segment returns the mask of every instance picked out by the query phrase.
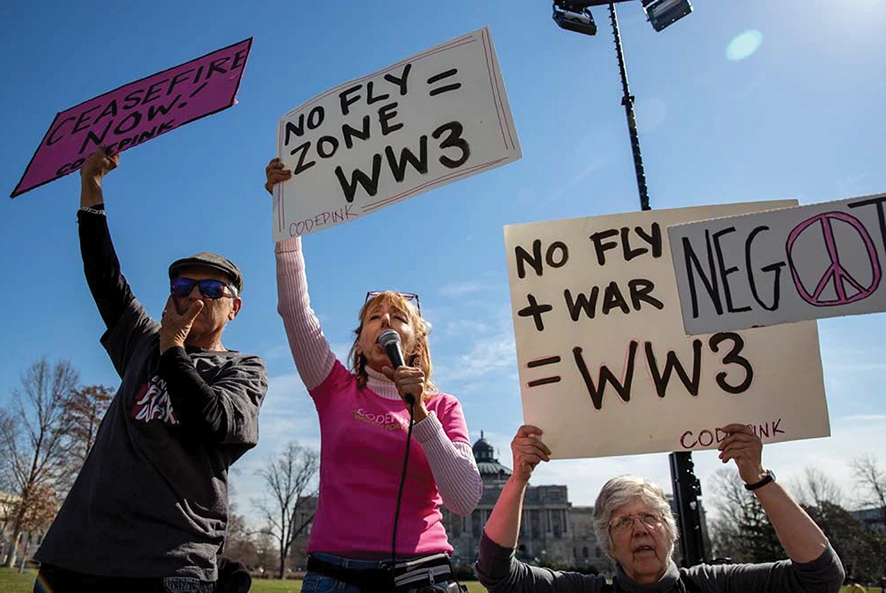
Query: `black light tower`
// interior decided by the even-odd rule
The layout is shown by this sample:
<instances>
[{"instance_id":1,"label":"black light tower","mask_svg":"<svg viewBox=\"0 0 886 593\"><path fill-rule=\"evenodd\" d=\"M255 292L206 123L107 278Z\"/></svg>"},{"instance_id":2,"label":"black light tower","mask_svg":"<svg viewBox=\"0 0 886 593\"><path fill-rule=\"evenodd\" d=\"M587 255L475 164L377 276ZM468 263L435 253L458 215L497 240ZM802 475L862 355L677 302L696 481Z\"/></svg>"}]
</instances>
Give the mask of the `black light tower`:
<instances>
[{"instance_id":1,"label":"black light tower","mask_svg":"<svg viewBox=\"0 0 886 593\"><path fill-rule=\"evenodd\" d=\"M614 3L609 3L610 20L612 27L618 61L623 92L622 103L625 109L630 137L636 177L640 199L641 210L646 211L651 209L648 195L636 122L633 106L634 102L634 96L630 92L617 18Z\"/></svg>"},{"instance_id":2,"label":"black light tower","mask_svg":"<svg viewBox=\"0 0 886 593\"><path fill-rule=\"evenodd\" d=\"M669 461L676 507L678 511L678 521L681 535L680 543L684 566L688 567L700 564L706 560L705 547L702 528L700 503L698 499L701 495L701 485L694 473L694 466L690 452L671 452L669 456Z\"/></svg>"},{"instance_id":3,"label":"black light tower","mask_svg":"<svg viewBox=\"0 0 886 593\"><path fill-rule=\"evenodd\" d=\"M631 0L553 0L553 19L561 28L588 35L594 35L598 31L589 7L608 4L623 92L622 103L626 114L641 208L644 211L651 210L633 106L634 98L630 91L618 24L615 3ZM705 561L705 553L699 499L701 493L700 482L694 474L694 467L690 452L674 452L669 455L670 468L681 533L680 543L685 566L697 565ZM640 0L650 23L656 31L660 31L692 12L690 0Z\"/></svg>"},{"instance_id":4,"label":"black light tower","mask_svg":"<svg viewBox=\"0 0 886 593\"><path fill-rule=\"evenodd\" d=\"M608 4L623 92L622 103L625 109L631 144L641 208L645 211L651 209L648 194L633 106L634 98L630 91L618 24L615 3L631 0L553 0L553 19L561 28L588 35L596 35L597 28L589 7ZM640 0L650 23L657 32L662 30L691 12L692 8L689 0Z\"/></svg>"}]
</instances>

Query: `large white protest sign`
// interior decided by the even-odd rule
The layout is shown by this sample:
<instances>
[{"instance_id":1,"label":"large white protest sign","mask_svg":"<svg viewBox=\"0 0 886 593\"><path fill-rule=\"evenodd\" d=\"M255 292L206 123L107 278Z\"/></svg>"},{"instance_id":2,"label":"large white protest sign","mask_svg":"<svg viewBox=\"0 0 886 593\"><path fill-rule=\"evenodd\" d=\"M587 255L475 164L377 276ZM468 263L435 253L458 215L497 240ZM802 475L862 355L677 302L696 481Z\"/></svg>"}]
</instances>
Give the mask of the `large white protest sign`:
<instances>
[{"instance_id":1,"label":"large white protest sign","mask_svg":"<svg viewBox=\"0 0 886 593\"><path fill-rule=\"evenodd\" d=\"M886 290L882 281L886 252L886 194L863 197L673 226L668 229L686 333L693 334L754 327L819 318L886 311Z\"/></svg>"},{"instance_id":2,"label":"large white protest sign","mask_svg":"<svg viewBox=\"0 0 886 593\"><path fill-rule=\"evenodd\" d=\"M423 192L519 159L521 151L489 29L484 28L417 54L380 71L346 83L317 96L282 117L278 126L277 155L294 176L278 187L274 202L274 241L278 241L327 228L364 215Z\"/></svg>"},{"instance_id":3,"label":"large white protest sign","mask_svg":"<svg viewBox=\"0 0 886 593\"><path fill-rule=\"evenodd\" d=\"M815 322L690 337L684 334L678 295L666 232L667 226L700 219L789 206L790 201L653 211L508 226L505 231L524 420L544 429L544 439L558 459L715 448L724 435L717 428L733 422L749 424L767 442L828 436L829 426Z\"/></svg>"}]
</instances>

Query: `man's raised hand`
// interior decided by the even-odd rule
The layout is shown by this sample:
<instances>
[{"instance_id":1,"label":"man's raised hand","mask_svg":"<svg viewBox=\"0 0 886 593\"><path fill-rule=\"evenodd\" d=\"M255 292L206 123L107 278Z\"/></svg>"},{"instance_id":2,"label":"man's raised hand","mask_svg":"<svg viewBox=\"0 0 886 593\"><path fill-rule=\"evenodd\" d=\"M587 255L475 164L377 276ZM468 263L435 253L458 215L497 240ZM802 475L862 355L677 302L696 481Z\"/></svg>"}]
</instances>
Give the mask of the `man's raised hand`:
<instances>
[{"instance_id":1,"label":"man's raised hand","mask_svg":"<svg viewBox=\"0 0 886 593\"><path fill-rule=\"evenodd\" d=\"M100 146L92 153L80 169L81 183L81 208L91 208L103 203L103 196L101 183L104 176L119 165L119 154L108 155L105 148Z\"/></svg>"},{"instance_id":2,"label":"man's raised hand","mask_svg":"<svg viewBox=\"0 0 886 593\"><path fill-rule=\"evenodd\" d=\"M184 347L187 337L196 318L205 306L201 300L194 300L183 314L179 314L176 308L174 297L170 296L168 300L161 319L160 340L160 353L162 354L171 347Z\"/></svg>"},{"instance_id":3,"label":"man's raised hand","mask_svg":"<svg viewBox=\"0 0 886 593\"><path fill-rule=\"evenodd\" d=\"M80 169L81 178L85 181L93 181L100 184L103 177L119 165L119 153L108 155L105 148L100 146L93 152Z\"/></svg>"}]
</instances>

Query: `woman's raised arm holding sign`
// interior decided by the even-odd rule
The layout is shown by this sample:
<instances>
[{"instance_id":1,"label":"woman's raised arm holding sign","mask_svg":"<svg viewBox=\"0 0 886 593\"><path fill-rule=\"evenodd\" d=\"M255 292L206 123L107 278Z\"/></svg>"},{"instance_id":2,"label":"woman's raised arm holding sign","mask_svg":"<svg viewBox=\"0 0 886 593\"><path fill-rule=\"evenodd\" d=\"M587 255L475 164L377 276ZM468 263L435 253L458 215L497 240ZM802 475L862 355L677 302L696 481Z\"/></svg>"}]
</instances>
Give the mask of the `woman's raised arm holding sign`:
<instances>
[{"instance_id":1,"label":"woman's raised arm holding sign","mask_svg":"<svg viewBox=\"0 0 886 593\"><path fill-rule=\"evenodd\" d=\"M441 503L460 516L472 513L482 493L482 483L474 459L460 403L455 397L437 391L431 381L432 364L427 338L429 326L421 316L417 295L387 291L366 293L348 362L350 370L335 357L310 305L300 236L276 244L278 304L296 366L318 410L321 433L320 497L308 547L309 561L305 586L325 580L378 589L376 578L391 579L384 562L391 558L393 525L398 524L396 558L415 558L434 563L452 552L442 522ZM415 402L413 432L416 442L409 455L399 516L395 516L406 440L411 420L407 402L412 396ZM396 368L377 340L385 330L394 330L401 340L404 365ZM292 173L276 158L267 165L265 188L272 194L274 185L289 179ZM438 583L450 579L443 572L437 572Z\"/></svg>"}]
</instances>

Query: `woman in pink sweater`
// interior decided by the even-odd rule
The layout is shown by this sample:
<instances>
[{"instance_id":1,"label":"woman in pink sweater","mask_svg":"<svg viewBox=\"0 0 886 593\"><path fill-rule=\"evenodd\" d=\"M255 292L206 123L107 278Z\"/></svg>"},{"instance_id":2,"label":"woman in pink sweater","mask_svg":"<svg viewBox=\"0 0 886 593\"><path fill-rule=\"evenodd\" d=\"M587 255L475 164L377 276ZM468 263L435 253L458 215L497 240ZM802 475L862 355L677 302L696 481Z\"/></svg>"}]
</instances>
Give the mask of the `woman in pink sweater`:
<instances>
[{"instance_id":1,"label":"woman in pink sweater","mask_svg":"<svg viewBox=\"0 0 886 593\"><path fill-rule=\"evenodd\" d=\"M395 581L399 592L438 586L440 591L455 590L447 558L452 551L442 522L441 503L458 515L470 515L482 495L482 482L475 463L461 407L456 397L436 391L430 380L432 367L425 323L409 298L391 291L369 296L361 310L347 369L334 355L310 306L300 237L276 244L278 304L297 369L318 410L321 434L320 495L308 545L309 561L302 592L329 591L339 583L345 593L393 590ZM400 335L405 365L395 369L377 340L381 331L393 329ZM407 403L410 395L415 399L411 444L399 512L396 508L410 419ZM267 190L292 176L276 158L266 167ZM391 571L392 543L396 523L396 560L409 560L405 565Z\"/></svg>"}]
</instances>

